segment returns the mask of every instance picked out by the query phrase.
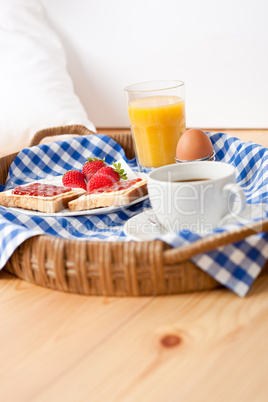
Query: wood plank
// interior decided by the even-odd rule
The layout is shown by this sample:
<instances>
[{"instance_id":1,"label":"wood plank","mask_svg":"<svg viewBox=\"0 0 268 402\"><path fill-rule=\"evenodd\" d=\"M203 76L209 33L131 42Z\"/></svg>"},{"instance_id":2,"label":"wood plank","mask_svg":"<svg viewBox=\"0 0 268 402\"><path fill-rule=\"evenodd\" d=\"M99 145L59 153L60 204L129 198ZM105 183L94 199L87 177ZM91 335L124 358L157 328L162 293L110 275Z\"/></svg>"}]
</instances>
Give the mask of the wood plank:
<instances>
[{"instance_id":1,"label":"wood plank","mask_svg":"<svg viewBox=\"0 0 268 402\"><path fill-rule=\"evenodd\" d=\"M1 401L3 396L22 401L56 401L59 396L65 401L81 400L100 401L112 400L127 401L148 400L195 400L196 396L202 400L235 400L252 401L257 394L261 401L268 393L266 374L268 352L266 347L268 324L266 319L268 307L268 277L256 281L249 297L241 299L225 289L213 291L155 298L102 298L71 295L39 288L16 279L10 280L6 276L6 285L0 299L1 304L4 292L13 289L19 291L23 304L17 305L17 298L4 298L4 310L8 310L10 314L2 314L0 338L5 346L0 352L1 370ZM16 387L10 386L16 377Z\"/></svg>"},{"instance_id":2,"label":"wood plank","mask_svg":"<svg viewBox=\"0 0 268 402\"><path fill-rule=\"evenodd\" d=\"M46 390L49 384L52 384L78 364L86 355L99 348L114 333L150 302L150 298L134 298L130 299L118 298L90 297L54 291L39 287L17 279L5 273L1 273L0 288L1 319L0 324L0 343L5 346L0 349L0 400L29 401L37 394ZM16 388L12 385L16 378ZM94 374L94 367L90 368Z\"/></svg>"}]
</instances>

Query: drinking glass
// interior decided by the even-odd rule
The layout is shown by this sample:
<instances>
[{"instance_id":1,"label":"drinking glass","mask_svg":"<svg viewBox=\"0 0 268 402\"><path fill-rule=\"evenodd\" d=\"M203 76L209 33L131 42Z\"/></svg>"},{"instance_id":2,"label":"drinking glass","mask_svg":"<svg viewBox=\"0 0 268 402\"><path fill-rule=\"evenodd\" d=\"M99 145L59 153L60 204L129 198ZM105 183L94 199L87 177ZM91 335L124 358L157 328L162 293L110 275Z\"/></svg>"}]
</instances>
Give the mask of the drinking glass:
<instances>
[{"instance_id":1,"label":"drinking glass","mask_svg":"<svg viewBox=\"0 0 268 402\"><path fill-rule=\"evenodd\" d=\"M177 144L181 136L186 129L185 124L185 86L184 82L176 80L172 81L163 80L165 81L154 81L141 83L128 86L125 89L127 100L128 110L130 125L134 143L138 166L140 171L147 172L153 168L175 163L176 151Z\"/></svg>"}]
</instances>

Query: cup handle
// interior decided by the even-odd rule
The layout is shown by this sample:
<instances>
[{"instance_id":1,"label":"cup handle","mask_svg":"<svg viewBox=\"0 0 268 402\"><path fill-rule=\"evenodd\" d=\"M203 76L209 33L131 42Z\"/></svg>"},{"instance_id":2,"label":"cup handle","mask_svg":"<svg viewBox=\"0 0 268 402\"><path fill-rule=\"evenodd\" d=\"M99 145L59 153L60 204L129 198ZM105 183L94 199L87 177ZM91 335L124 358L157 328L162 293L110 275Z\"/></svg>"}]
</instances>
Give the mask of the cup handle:
<instances>
[{"instance_id":1,"label":"cup handle","mask_svg":"<svg viewBox=\"0 0 268 402\"><path fill-rule=\"evenodd\" d=\"M229 194L234 194L237 198L237 202L235 202L234 207L230 212L230 213L224 216L221 220L219 224L220 226L224 224L224 220L225 222L228 218L232 218L235 215L237 215L244 211L245 208L247 204L247 200L245 194L243 190L238 184L234 183L227 183L223 188L223 192L226 193L228 198Z\"/></svg>"}]
</instances>

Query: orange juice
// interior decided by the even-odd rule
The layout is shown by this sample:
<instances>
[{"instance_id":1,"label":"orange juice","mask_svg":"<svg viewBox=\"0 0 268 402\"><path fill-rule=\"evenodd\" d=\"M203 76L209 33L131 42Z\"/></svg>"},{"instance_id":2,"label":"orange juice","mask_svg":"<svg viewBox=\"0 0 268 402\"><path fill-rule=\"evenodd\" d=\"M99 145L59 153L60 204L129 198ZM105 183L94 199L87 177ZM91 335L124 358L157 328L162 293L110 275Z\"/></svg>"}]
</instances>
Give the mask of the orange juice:
<instances>
[{"instance_id":1,"label":"orange juice","mask_svg":"<svg viewBox=\"0 0 268 402\"><path fill-rule=\"evenodd\" d=\"M140 165L144 167L157 167L169 164L175 163L176 146L180 137L185 130L185 101L176 96L155 96L133 100L129 103L128 110L131 127L135 143L136 151Z\"/></svg>"}]
</instances>

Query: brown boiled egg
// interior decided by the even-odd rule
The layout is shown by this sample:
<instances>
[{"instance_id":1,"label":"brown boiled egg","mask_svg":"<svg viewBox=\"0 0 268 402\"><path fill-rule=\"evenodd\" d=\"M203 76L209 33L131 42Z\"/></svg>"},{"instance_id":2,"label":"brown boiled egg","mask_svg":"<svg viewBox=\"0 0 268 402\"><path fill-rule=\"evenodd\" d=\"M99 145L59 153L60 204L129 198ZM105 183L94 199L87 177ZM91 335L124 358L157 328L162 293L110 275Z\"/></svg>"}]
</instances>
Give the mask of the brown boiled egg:
<instances>
[{"instance_id":1,"label":"brown boiled egg","mask_svg":"<svg viewBox=\"0 0 268 402\"><path fill-rule=\"evenodd\" d=\"M211 157L214 153L212 144L210 139L206 133L200 129L190 129L185 131L178 142L176 150L176 159L183 161L191 161Z\"/></svg>"}]
</instances>

